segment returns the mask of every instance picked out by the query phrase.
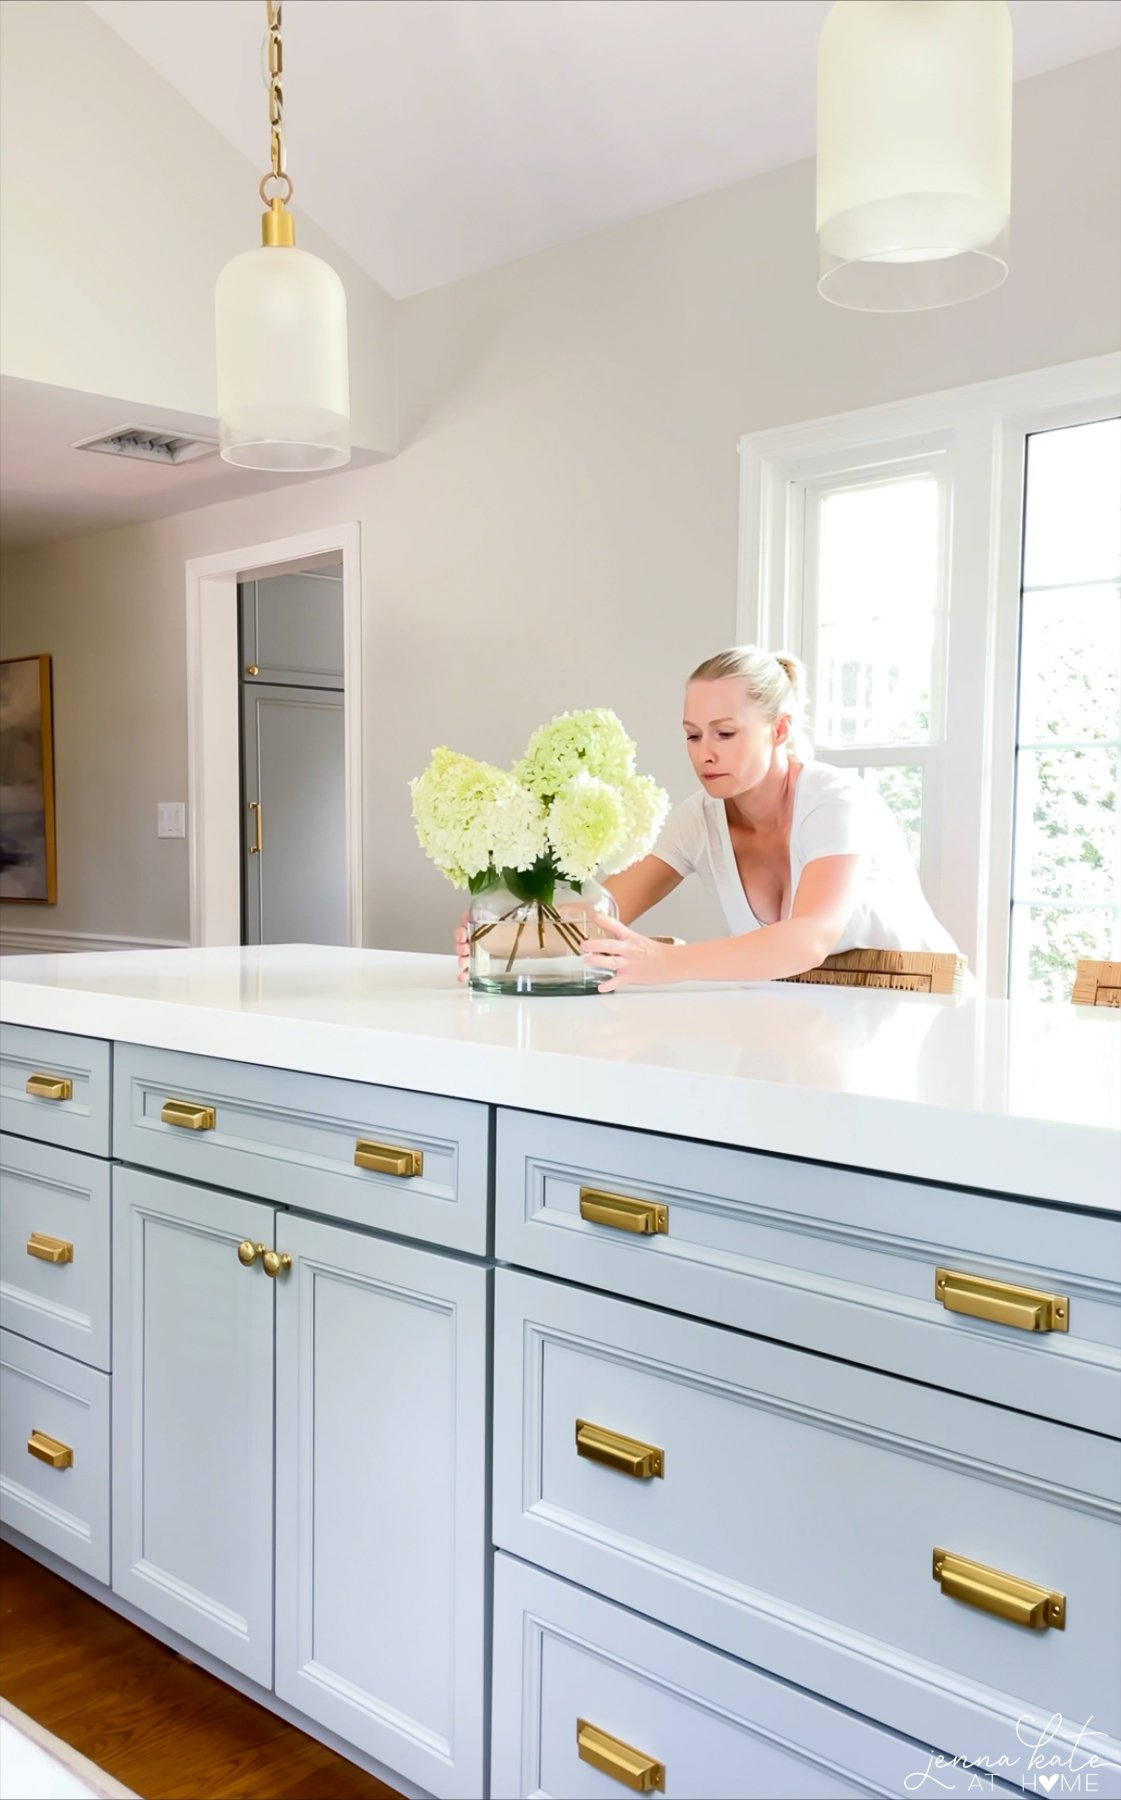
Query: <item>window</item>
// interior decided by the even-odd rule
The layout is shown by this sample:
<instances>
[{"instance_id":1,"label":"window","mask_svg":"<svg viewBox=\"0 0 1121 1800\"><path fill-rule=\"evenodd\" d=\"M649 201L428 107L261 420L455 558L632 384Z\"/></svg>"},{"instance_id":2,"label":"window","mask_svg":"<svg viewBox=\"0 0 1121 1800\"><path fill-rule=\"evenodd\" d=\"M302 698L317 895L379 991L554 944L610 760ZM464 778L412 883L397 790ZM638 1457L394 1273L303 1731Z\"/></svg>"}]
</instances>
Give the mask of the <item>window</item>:
<instances>
[{"instance_id":1,"label":"window","mask_svg":"<svg viewBox=\"0 0 1121 1800\"><path fill-rule=\"evenodd\" d=\"M1027 443L1016 756L1009 993L1069 1000L1078 957L1121 958L1121 840L1118 835L1118 766L1121 749L1121 419L1032 434Z\"/></svg>"},{"instance_id":2,"label":"window","mask_svg":"<svg viewBox=\"0 0 1121 1800\"><path fill-rule=\"evenodd\" d=\"M942 738L941 673L944 646L946 547L949 499L945 459L938 456L859 472L854 479L832 474L805 484L802 641L811 674L811 715L816 752L824 760L853 768L883 796L902 826L917 867L922 868L924 764Z\"/></svg>"},{"instance_id":3,"label":"window","mask_svg":"<svg viewBox=\"0 0 1121 1800\"><path fill-rule=\"evenodd\" d=\"M1121 618L1118 486L1121 476L1121 356L1110 356L793 426L742 440L739 638L801 655L810 676L811 732L820 758L852 768L882 794L902 826L933 908L967 955L983 992L1068 1000L1077 955L1121 955L1117 803Z\"/></svg>"}]
</instances>

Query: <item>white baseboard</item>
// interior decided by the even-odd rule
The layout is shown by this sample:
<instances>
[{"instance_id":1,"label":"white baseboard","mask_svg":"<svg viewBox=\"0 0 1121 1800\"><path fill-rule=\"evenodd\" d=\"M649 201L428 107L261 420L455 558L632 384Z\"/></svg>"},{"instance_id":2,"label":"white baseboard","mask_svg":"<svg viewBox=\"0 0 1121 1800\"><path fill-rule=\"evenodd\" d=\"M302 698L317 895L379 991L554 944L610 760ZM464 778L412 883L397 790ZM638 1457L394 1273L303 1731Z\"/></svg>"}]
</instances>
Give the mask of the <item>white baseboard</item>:
<instances>
[{"instance_id":1,"label":"white baseboard","mask_svg":"<svg viewBox=\"0 0 1121 1800\"><path fill-rule=\"evenodd\" d=\"M45 928L15 928L0 924L0 955L11 953L51 954L56 953L169 949L189 947L187 941L87 933L67 933Z\"/></svg>"}]
</instances>

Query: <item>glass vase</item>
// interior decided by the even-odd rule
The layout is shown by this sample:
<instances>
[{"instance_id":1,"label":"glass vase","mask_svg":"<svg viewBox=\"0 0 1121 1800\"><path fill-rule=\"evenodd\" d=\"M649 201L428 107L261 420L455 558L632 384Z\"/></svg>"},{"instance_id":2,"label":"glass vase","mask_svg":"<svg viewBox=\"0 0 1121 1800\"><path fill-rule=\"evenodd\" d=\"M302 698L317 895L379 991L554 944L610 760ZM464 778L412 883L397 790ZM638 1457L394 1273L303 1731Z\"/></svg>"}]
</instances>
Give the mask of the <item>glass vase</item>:
<instances>
[{"instance_id":1,"label":"glass vase","mask_svg":"<svg viewBox=\"0 0 1121 1800\"><path fill-rule=\"evenodd\" d=\"M495 885L472 899L468 912L469 982L473 990L493 994L540 995L577 995L595 992L611 976L608 970L590 968L584 961L580 946L584 940L607 935L599 928L602 917L618 918L618 909L612 895L596 881L588 878L577 888L557 878L551 900L520 898L505 885Z\"/></svg>"}]
</instances>

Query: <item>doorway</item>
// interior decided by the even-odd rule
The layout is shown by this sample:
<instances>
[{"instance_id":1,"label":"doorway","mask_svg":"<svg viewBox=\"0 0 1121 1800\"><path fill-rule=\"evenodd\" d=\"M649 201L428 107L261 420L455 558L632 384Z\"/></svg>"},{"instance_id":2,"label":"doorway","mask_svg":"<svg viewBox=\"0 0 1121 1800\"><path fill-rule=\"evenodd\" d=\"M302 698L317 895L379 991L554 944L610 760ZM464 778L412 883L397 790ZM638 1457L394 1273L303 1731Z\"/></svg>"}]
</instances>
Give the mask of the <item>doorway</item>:
<instances>
[{"instance_id":1,"label":"doorway","mask_svg":"<svg viewBox=\"0 0 1121 1800\"><path fill-rule=\"evenodd\" d=\"M238 945L245 942L363 943L361 594L359 526L351 523L187 563L188 831L191 945Z\"/></svg>"}]
</instances>

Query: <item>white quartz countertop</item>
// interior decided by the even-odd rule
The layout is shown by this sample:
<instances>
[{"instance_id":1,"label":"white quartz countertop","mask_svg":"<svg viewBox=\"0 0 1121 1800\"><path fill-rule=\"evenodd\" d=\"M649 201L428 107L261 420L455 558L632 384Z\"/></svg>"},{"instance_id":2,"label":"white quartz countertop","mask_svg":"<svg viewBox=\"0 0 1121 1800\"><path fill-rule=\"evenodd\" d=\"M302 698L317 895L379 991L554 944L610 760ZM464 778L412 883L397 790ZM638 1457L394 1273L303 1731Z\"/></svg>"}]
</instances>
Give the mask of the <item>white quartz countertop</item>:
<instances>
[{"instance_id":1,"label":"white quartz countertop","mask_svg":"<svg viewBox=\"0 0 1121 1800\"><path fill-rule=\"evenodd\" d=\"M524 999L474 994L456 985L451 957L324 947L265 947L3 957L0 961L0 1020L483 1101L942 1182L1121 1212L1121 1017L1115 1011L790 984L632 989L613 995Z\"/></svg>"}]
</instances>

